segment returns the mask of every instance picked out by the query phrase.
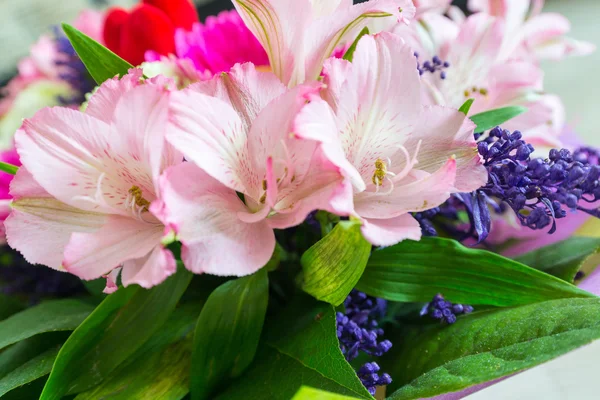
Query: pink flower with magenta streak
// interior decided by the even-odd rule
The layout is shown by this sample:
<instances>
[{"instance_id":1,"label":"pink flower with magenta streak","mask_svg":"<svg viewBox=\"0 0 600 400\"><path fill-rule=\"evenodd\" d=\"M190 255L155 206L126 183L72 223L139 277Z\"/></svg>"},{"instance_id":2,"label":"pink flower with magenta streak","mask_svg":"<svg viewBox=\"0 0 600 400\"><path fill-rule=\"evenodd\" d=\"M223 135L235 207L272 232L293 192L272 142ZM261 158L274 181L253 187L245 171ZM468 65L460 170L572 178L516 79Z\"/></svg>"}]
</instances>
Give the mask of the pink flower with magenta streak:
<instances>
[{"instance_id":1,"label":"pink flower with magenta streak","mask_svg":"<svg viewBox=\"0 0 600 400\"><path fill-rule=\"evenodd\" d=\"M412 49L397 36L389 33L365 37L359 41L352 63L331 57L325 64L323 100L314 100L301 111L296 123L296 131L307 137L337 136L340 140L328 142L324 147L329 157L342 167L353 195L353 215L363 220L362 233L372 244L388 247L405 239L419 240L421 234L420 226L410 213L434 208L443 203L453 192L467 192L477 189L487 181L487 173L477 153L473 134L474 124L457 110L438 106L423 106L421 98L421 83Z\"/></svg>"},{"instance_id":2,"label":"pink flower with magenta streak","mask_svg":"<svg viewBox=\"0 0 600 400\"><path fill-rule=\"evenodd\" d=\"M64 108L45 108L26 121L15 137L16 147L23 165L11 184L11 195L14 199L12 212L5 223L8 243L23 254L29 262L69 272L85 280L99 278L122 266L122 281L124 285L137 284L147 288L158 284L175 271L176 265L173 255L161 246L165 227L150 211L159 194L158 181L163 169L182 162L183 157L164 141L168 113L169 92L162 79L148 80L141 85L142 71L133 69L128 76L106 81L91 98L85 112Z\"/></svg>"},{"instance_id":3,"label":"pink flower with magenta streak","mask_svg":"<svg viewBox=\"0 0 600 400\"><path fill-rule=\"evenodd\" d=\"M253 273L268 262L275 247L274 228L282 229L301 224L310 212L319 209L348 214L350 210L340 167L330 161L322 150L324 143L336 137L305 138L295 128L294 120L299 111L318 98L322 84L301 85L288 90L273 73L259 71L250 63L235 66L229 73L218 74L211 80L194 84L184 90L172 94L170 127L166 139L183 153L188 162L168 169L162 179L162 207L156 206L156 213L164 224L173 229L183 245L182 258L187 268L194 272L228 276L241 276Z\"/></svg>"}]
</instances>

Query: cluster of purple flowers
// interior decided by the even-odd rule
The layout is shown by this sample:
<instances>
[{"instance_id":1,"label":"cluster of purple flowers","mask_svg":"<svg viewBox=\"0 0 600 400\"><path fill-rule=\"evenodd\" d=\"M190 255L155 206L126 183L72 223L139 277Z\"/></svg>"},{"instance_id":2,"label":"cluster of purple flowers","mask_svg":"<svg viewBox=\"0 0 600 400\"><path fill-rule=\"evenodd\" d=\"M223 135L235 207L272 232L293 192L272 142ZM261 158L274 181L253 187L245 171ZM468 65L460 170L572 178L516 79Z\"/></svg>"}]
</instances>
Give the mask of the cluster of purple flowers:
<instances>
[{"instance_id":1,"label":"cluster of purple flowers","mask_svg":"<svg viewBox=\"0 0 600 400\"><path fill-rule=\"evenodd\" d=\"M512 132L496 127L490 131L488 137L478 143L478 150L489 173L489 179L486 185L474 192L457 194L449 201L436 209L416 215L426 235L433 235L437 233L433 225L432 219L441 216L451 220L458 220L458 209L464 209L469 217L470 223L469 231L461 235L460 239L475 236L480 243L488 237L491 224L490 209L500 214L508 208L512 209L523 226L533 229L543 229L550 226L549 233L553 233L556 229L555 220L565 217L568 211L582 211L600 218L600 209L584 207L584 203L593 203L600 200L600 179L599 152L590 148L579 149L572 153L568 149L551 150L547 159L530 157L534 150L533 146L524 141L519 131Z\"/></svg>"},{"instance_id":2,"label":"cluster of purple flowers","mask_svg":"<svg viewBox=\"0 0 600 400\"><path fill-rule=\"evenodd\" d=\"M432 318L440 320L449 324L456 323L457 315L470 313L474 310L472 306L460 304L454 304L444 299L444 298L440 293L434 296L431 302L427 303L422 309L420 313L421 316L429 315Z\"/></svg>"},{"instance_id":3,"label":"cluster of purple flowers","mask_svg":"<svg viewBox=\"0 0 600 400\"><path fill-rule=\"evenodd\" d=\"M59 78L69 84L73 90L74 94L68 98L63 96L58 99L64 106L72 105L80 105L86 100L85 95L93 91L96 85L96 83L90 75L85 66L77 54L67 37L61 32L59 28L55 28L55 43L59 56L54 62L60 69Z\"/></svg>"},{"instance_id":4,"label":"cluster of purple flowers","mask_svg":"<svg viewBox=\"0 0 600 400\"><path fill-rule=\"evenodd\" d=\"M368 296L364 293L353 290L344 302L346 313L337 312L337 334L342 352L348 361L357 357L361 351L372 356L380 356L387 352L392 347L392 343L388 340L379 339L385 332L380 328L377 320L384 317L387 309L387 301ZM374 395L376 386L391 384L391 377L387 374L378 375L379 366L372 362L364 365L360 368L358 374L365 387Z\"/></svg>"},{"instance_id":5,"label":"cluster of purple flowers","mask_svg":"<svg viewBox=\"0 0 600 400\"><path fill-rule=\"evenodd\" d=\"M415 52L414 54L417 59L417 68L420 75L423 75L427 72L434 74L437 72L440 72L440 78L445 80L446 76L445 68L446 69L450 67L450 63L446 61L441 60L438 56L434 56L431 61L427 60L421 64L419 57L419 53Z\"/></svg>"}]
</instances>

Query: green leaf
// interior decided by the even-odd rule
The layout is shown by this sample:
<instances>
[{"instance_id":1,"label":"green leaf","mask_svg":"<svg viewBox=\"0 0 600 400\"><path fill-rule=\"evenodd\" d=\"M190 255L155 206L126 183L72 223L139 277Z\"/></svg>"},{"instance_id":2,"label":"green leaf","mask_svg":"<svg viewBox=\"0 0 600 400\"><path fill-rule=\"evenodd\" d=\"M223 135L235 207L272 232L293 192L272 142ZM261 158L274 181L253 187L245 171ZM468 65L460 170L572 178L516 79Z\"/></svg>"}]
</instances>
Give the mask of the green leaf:
<instances>
[{"instance_id":1,"label":"green leaf","mask_svg":"<svg viewBox=\"0 0 600 400\"><path fill-rule=\"evenodd\" d=\"M0 171L2 171L9 174L14 175L17 173L19 167L13 165L8 163L2 162L0 162Z\"/></svg>"},{"instance_id":2,"label":"green leaf","mask_svg":"<svg viewBox=\"0 0 600 400\"><path fill-rule=\"evenodd\" d=\"M70 331L78 327L93 310L93 306L77 300L68 299L66 300L57 300L45 302L16 314L0 322L0 349L17 342L45 332Z\"/></svg>"},{"instance_id":3,"label":"green leaf","mask_svg":"<svg viewBox=\"0 0 600 400\"><path fill-rule=\"evenodd\" d=\"M268 291L269 285L267 272L264 268L249 276L229 281L218 287L209 297L198 319L194 337L194 350L192 358L191 383L192 399L210 399L218 387L229 383L231 379L240 375L252 361L256 352L264 322L268 301Z\"/></svg>"},{"instance_id":4,"label":"green leaf","mask_svg":"<svg viewBox=\"0 0 600 400\"><path fill-rule=\"evenodd\" d=\"M574 237L533 251L522 255L516 258L516 261L528 265L533 268L541 270L569 282L573 282L576 274L579 270L582 263L590 256L597 252L600 248L600 238L580 237Z\"/></svg>"},{"instance_id":5,"label":"green leaf","mask_svg":"<svg viewBox=\"0 0 600 400\"><path fill-rule=\"evenodd\" d=\"M452 302L467 304L481 304L508 307L561 298L576 297L594 297L593 295L557 278L491 252L468 248L453 240L440 238L423 238L420 242L406 241L394 246L373 252L363 275L356 288L371 295L394 301L409 302L427 302L437 293L441 293Z\"/></svg>"},{"instance_id":6,"label":"green leaf","mask_svg":"<svg viewBox=\"0 0 600 400\"><path fill-rule=\"evenodd\" d=\"M231 383L228 388L217 397L218 400L239 400L254 399L289 400L303 384L336 393L366 399L372 398L342 354L339 345L336 329L335 310L330 304L319 302L307 296L303 295L297 297L290 305L268 320L263 333L263 339L253 363L239 379Z\"/></svg>"},{"instance_id":7,"label":"green leaf","mask_svg":"<svg viewBox=\"0 0 600 400\"><path fill-rule=\"evenodd\" d=\"M588 299L568 299L556 300L512 308L475 313L458 319L452 326L436 324L418 328L414 326L407 335L405 331L395 342L395 332L385 330L395 345L381 361L382 368L395 378L388 388L388 393L398 388L388 399L399 400L426 398L440 394L457 391L470 386L512 374L545 362L594 340L600 338L600 298Z\"/></svg>"},{"instance_id":8,"label":"green leaf","mask_svg":"<svg viewBox=\"0 0 600 400\"><path fill-rule=\"evenodd\" d=\"M302 386L294 396L291 400L352 400L357 398L355 397L350 397L320 390L306 386Z\"/></svg>"},{"instance_id":9,"label":"green leaf","mask_svg":"<svg viewBox=\"0 0 600 400\"><path fill-rule=\"evenodd\" d=\"M117 75L121 77L127 74L129 69L134 67L133 66L108 49L75 28L67 24L62 24L63 29L70 42L92 77L99 85L105 81L113 78Z\"/></svg>"},{"instance_id":10,"label":"green leaf","mask_svg":"<svg viewBox=\"0 0 600 400\"><path fill-rule=\"evenodd\" d=\"M40 399L45 400L58 400L65 394L81 392L97 384L138 349L159 329L172 313L177 303L191 280L191 273L180 267L178 272L161 284L147 291L137 286L122 288L105 299L94 311L73 333L62 348Z\"/></svg>"},{"instance_id":11,"label":"green leaf","mask_svg":"<svg viewBox=\"0 0 600 400\"><path fill-rule=\"evenodd\" d=\"M64 343L68 337L70 332L67 331L63 332L57 332L43 333L21 341L12 345L0 352L0 379L44 352L54 347L58 347Z\"/></svg>"},{"instance_id":12,"label":"green leaf","mask_svg":"<svg viewBox=\"0 0 600 400\"><path fill-rule=\"evenodd\" d=\"M189 392L189 375L191 352L191 335L201 308L201 304L189 304L176 309L160 330L158 331L125 362L107 376L101 384L88 391L79 394L76 400L107 399L117 400L142 399L180 399Z\"/></svg>"},{"instance_id":13,"label":"green leaf","mask_svg":"<svg viewBox=\"0 0 600 400\"><path fill-rule=\"evenodd\" d=\"M39 378L48 375L50 372L55 359L61 346L57 346L37 356L5 376L0 381L0 397L12 390L34 381Z\"/></svg>"},{"instance_id":14,"label":"green leaf","mask_svg":"<svg viewBox=\"0 0 600 400\"><path fill-rule=\"evenodd\" d=\"M24 309L25 305L13 297L2 294L0 294L0 321L5 319L14 314Z\"/></svg>"},{"instance_id":15,"label":"green leaf","mask_svg":"<svg viewBox=\"0 0 600 400\"><path fill-rule=\"evenodd\" d=\"M371 246L362 236L360 223L352 221L342 221L326 236L305 252L301 259L303 270L303 276L302 289L319 300L325 301L337 306L342 303L359 280L366 266L371 250Z\"/></svg>"},{"instance_id":16,"label":"green leaf","mask_svg":"<svg viewBox=\"0 0 600 400\"><path fill-rule=\"evenodd\" d=\"M143 400L147 399L158 400L180 400L189 392L189 373L191 353L191 339L187 341L181 341L171 345L159 352L147 354L128 367L115 370L102 384L91 390L78 395L74 400L98 400L102 399L121 400Z\"/></svg>"},{"instance_id":17,"label":"green leaf","mask_svg":"<svg viewBox=\"0 0 600 400\"><path fill-rule=\"evenodd\" d=\"M352 44L345 53L343 57L343 59L348 61L351 62L353 61L353 57L357 47L358 43L362 37L369 34L369 30L368 27L364 27L360 32Z\"/></svg>"},{"instance_id":18,"label":"green leaf","mask_svg":"<svg viewBox=\"0 0 600 400\"><path fill-rule=\"evenodd\" d=\"M502 124L528 111L527 108L518 106L510 106L508 107L500 108L487 111L471 116L470 119L477 125L475 132L479 133L484 132Z\"/></svg>"},{"instance_id":19,"label":"green leaf","mask_svg":"<svg viewBox=\"0 0 600 400\"><path fill-rule=\"evenodd\" d=\"M473 103L474 103L475 99L471 98L467 100L463 104L459 109L458 111L462 112L464 115L468 115L469 112Z\"/></svg>"}]
</instances>

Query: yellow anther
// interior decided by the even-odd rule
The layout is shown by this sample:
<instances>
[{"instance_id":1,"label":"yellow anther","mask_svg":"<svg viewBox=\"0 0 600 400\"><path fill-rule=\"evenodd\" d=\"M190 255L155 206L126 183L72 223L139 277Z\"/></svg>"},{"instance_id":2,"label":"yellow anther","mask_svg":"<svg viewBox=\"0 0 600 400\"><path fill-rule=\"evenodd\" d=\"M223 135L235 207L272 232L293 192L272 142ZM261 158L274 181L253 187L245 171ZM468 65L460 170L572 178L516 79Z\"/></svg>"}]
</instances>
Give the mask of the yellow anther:
<instances>
[{"instance_id":1,"label":"yellow anther","mask_svg":"<svg viewBox=\"0 0 600 400\"><path fill-rule=\"evenodd\" d=\"M378 158L375 162L375 171L372 177L372 182L377 186L382 186L384 180L387 174L387 167L384 161Z\"/></svg>"},{"instance_id":2,"label":"yellow anther","mask_svg":"<svg viewBox=\"0 0 600 400\"><path fill-rule=\"evenodd\" d=\"M464 96L467 97L469 97L470 96L470 92L467 90L464 91Z\"/></svg>"},{"instance_id":3,"label":"yellow anther","mask_svg":"<svg viewBox=\"0 0 600 400\"><path fill-rule=\"evenodd\" d=\"M142 190L137 186L133 185L129 190L129 195L130 193L133 197L135 201L135 205L143 209L143 211L148 211L150 204L143 196Z\"/></svg>"},{"instance_id":4,"label":"yellow anther","mask_svg":"<svg viewBox=\"0 0 600 400\"><path fill-rule=\"evenodd\" d=\"M484 95L484 96L488 94L488 90L484 88L480 88L482 89L479 89L479 93L482 95Z\"/></svg>"},{"instance_id":5,"label":"yellow anther","mask_svg":"<svg viewBox=\"0 0 600 400\"><path fill-rule=\"evenodd\" d=\"M263 190L267 190L267 182L268 181L264 180L262 182L262 188Z\"/></svg>"}]
</instances>

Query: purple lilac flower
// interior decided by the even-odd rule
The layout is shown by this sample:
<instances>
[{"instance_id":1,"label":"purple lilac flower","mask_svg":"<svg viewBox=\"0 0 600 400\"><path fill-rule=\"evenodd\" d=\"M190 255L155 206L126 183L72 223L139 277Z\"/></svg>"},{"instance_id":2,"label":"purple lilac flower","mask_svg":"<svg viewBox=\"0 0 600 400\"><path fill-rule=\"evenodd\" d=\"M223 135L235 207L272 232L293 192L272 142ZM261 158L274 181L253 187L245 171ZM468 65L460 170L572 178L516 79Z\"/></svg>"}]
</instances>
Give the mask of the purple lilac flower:
<instances>
[{"instance_id":1,"label":"purple lilac flower","mask_svg":"<svg viewBox=\"0 0 600 400\"><path fill-rule=\"evenodd\" d=\"M474 310L472 306L460 304L454 304L449 301L445 300L441 294L438 294L433 297L432 301L426 304L422 309L420 313L421 316L429 315L432 318L440 320L449 324L456 323L457 315L470 313Z\"/></svg>"},{"instance_id":2,"label":"purple lilac flower","mask_svg":"<svg viewBox=\"0 0 600 400\"><path fill-rule=\"evenodd\" d=\"M372 356L380 356L390 350L392 343L388 340L379 340L384 333L383 329L379 327L377 320L384 317L387 309L387 301L369 296L359 291L353 290L344 302L346 313L338 312L336 320L337 324L337 334L342 352L347 360L350 361L357 357L361 351ZM369 391L374 395L376 386L391 384L391 377L387 374L378 375L379 367L375 362L364 364L358 371L358 376Z\"/></svg>"},{"instance_id":3,"label":"purple lilac flower","mask_svg":"<svg viewBox=\"0 0 600 400\"><path fill-rule=\"evenodd\" d=\"M435 235L432 219L443 213L448 215L457 211L456 200L460 203L459 207L466 211L470 221L470 229L460 239L476 236L479 242L487 238L491 224L490 209L501 214L509 207L513 210L522 225L534 229L542 229L550 227L549 233L554 233L556 229L555 220L565 217L568 211L581 211L600 218L600 209L586 207L584 203L593 203L600 200L600 179L599 152L590 148L581 148L572 153L567 149L551 150L547 159L530 157L535 148L524 141L519 131L511 132L496 127L490 131L489 136L478 143L478 150L489 172L489 179L487 184L475 192L457 194L448 202L432 212L419 214L415 216L420 223L425 235Z\"/></svg>"},{"instance_id":4,"label":"purple lilac flower","mask_svg":"<svg viewBox=\"0 0 600 400\"><path fill-rule=\"evenodd\" d=\"M446 76L445 68L446 69L450 67L450 63L446 61L441 60L438 56L434 56L431 60L427 60L421 64L421 60L419 58L419 53L415 52L414 55L417 59L417 68L421 76L428 72L434 75L436 72L440 72L440 78L445 80Z\"/></svg>"}]
</instances>

